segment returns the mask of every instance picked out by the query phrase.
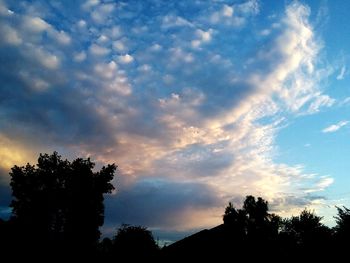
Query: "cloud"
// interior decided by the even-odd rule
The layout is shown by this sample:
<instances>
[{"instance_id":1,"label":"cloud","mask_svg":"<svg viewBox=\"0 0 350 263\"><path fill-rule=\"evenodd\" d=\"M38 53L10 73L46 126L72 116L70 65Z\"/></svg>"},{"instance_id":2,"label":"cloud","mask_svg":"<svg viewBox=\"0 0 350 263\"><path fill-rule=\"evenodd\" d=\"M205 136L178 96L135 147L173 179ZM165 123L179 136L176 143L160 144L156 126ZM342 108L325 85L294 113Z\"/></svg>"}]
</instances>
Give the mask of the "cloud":
<instances>
[{"instance_id":1,"label":"cloud","mask_svg":"<svg viewBox=\"0 0 350 263\"><path fill-rule=\"evenodd\" d=\"M340 104L341 105L348 105L350 101L350 97L347 97L341 101Z\"/></svg>"},{"instance_id":2,"label":"cloud","mask_svg":"<svg viewBox=\"0 0 350 263\"><path fill-rule=\"evenodd\" d=\"M197 38L191 42L192 46L196 48L197 47L201 45L202 43L206 43L210 42L212 38L213 30L211 29L207 30L209 31L205 31L198 29L197 29L195 33Z\"/></svg>"},{"instance_id":3,"label":"cloud","mask_svg":"<svg viewBox=\"0 0 350 263\"><path fill-rule=\"evenodd\" d=\"M124 41L120 40L116 40L118 41L113 42L113 46L117 51L122 52L127 50L127 48L125 44L124 45Z\"/></svg>"},{"instance_id":4,"label":"cloud","mask_svg":"<svg viewBox=\"0 0 350 263\"><path fill-rule=\"evenodd\" d=\"M85 52L83 51L80 52L75 54L73 58L75 60L73 61L80 62L81 62L85 60L86 58L87 57Z\"/></svg>"},{"instance_id":5,"label":"cloud","mask_svg":"<svg viewBox=\"0 0 350 263\"><path fill-rule=\"evenodd\" d=\"M175 27L182 27L184 26L193 27L193 24L187 20L179 16L176 16L171 14L163 17L162 22L162 27L163 29L167 29Z\"/></svg>"},{"instance_id":6,"label":"cloud","mask_svg":"<svg viewBox=\"0 0 350 263\"><path fill-rule=\"evenodd\" d=\"M247 17L252 16L253 16L259 13L259 5L257 1L256 0L252 0L239 4L231 5L223 4L220 9L221 10L215 11L210 15L210 22L213 24L218 24L223 23L230 26L238 27L243 26L246 22Z\"/></svg>"},{"instance_id":7,"label":"cloud","mask_svg":"<svg viewBox=\"0 0 350 263\"><path fill-rule=\"evenodd\" d=\"M82 8L87 9L97 5L100 4L100 0L87 0L82 6Z\"/></svg>"},{"instance_id":8,"label":"cloud","mask_svg":"<svg viewBox=\"0 0 350 263\"><path fill-rule=\"evenodd\" d=\"M350 122L348 121L341 121L336 124L331 125L327 127L322 130L323 133L332 133L337 131L348 124Z\"/></svg>"},{"instance_id":9,"label":"cloud","mask_svg":"<svg viewBox=\"0 0 350 263\"><path fill-rule=\"evenodd\" d=\"M119 56L119 62L123 64L128 64L134 61L134 60L133 56L129 55L130 54L127 54Z\"/></svg>"},{"instance_id":10,"label":"cloud","mask_svg":"<svg viewBox=\"0 0 350 263\"><path fill-rule=\"evenodd\" d=\"M1 40L7 44L14 45L18 45L22 44L22 40L17 31L13 28L8 25L0 25L0 31L1 31L3 36L3 40Z\"/></svg>"},{"instance_id":11,"label":"cloud","mask_svg":"<svg viewBox=\"0 0 350 263\"><path fill-rule=\"evenodd\" d=\"M91 45L89 51L90 49L91 54L98 56L103 56L108 54L109 52L110 54L110 50L108 48L95 44L93 44Z\"/></svg>"},{"instance_id":12,"label":"cloud","mask_svg":"<svg viewBox=\"0 0 350 263\"><path fill-rule=\"evenodd\" d=\"M105 215L108 219L106 225L126 223L140 225L146 225L150 227L156 227L173 226L173 229L186 229L196 227L200 227L198 220L194 214L188 213L194 209L204 210L221 203L213 189L204 184L196 183L185 183L170 181L162 179L154 179L150 180L141 180L130 186L126 187L115 195L107 198L106 203L108 214ZM181 225L186 221L188 225Z\"/></svg>"},{"instance_id":13,"label":"cloud","mask_svg":"<svg viewBox=\"0 0 350 263\"><path fill-rule=\"evenodd\" d=\"M21 10L13 3L8 7L16 11L11 19L7 14L1 17L0 30L3 36L0 47L0 62L7 67L0 68L1 92L0 115L2 119L0 134L5 146L0 148L0 167L9 167L14 164L35 160L36 153L57 150L70 157L88 156L99 163L117 163L119 167L116 185L118 190L116 195L107 198L106 223L121 222L149 225L163 231L175 227L189 230L196 226L210 226L221 222L224 205L231 200L242 200L246 194L260 195L286 207L286 214L314 202L313 197L332 183L332 178L306 174L303 167L277 163L274 158L278 152L275 140L279 130L283 128L288 117L315 113L334 104L334 99L323 92L320 82L327 74L317 59L321 47L309 22L309 8L297 2L287 6L285 12L274 18L279 26L267 26L273 33L252 39L251 32L262 31L254 21L260 10L257 0L238 4L230 4L218 1L209 4L204 1L149 4L144 1L125 2L115 5L90 0L82 4L74 2L59 9L35 0ZM68 18L62 21L62 13Z\"/></svg>"},{"instance_id":14,"label":"cloud","mask_svg":"<svg viewBox=\"0 0 350 263\"><path fill-rule=\"evenodd\" d=\"M225 4L222 9L222 15L228 17L232 17L234 9L232 9L234 8Z\"/></svg>"},{"instance_id":15,"label":"cloud","mask_svg":"<svg viewBox=\"0 0 350 263\"><path fill-rule=\"evenodd\" d=\"M53 31L53 36L60 44L67 45L71 43L71 37L65 32L61 30L62 31Z\"/></svg>"},{"instance_id":16,"label":"cloud","mask_svg":"<svg viewBox=\"0 0 350 263\"><path fill-rule=\"evenodd\" d=\"M42 32L46 30L50 29L51 25L39 17L34 17L26 16L28 17L24 17L23 22L24 27L28 30L37 33Z\"/></svg>"},{"instance_id":17,"label":"cloud","mask_svg":"<svg viewBox=\"0 0 350 263\"><path fill-rule=\"evenodd\" d=\"M34 51L33 50L33 54L40 64L46 68L49 69L53 70L58 68L60 65L60 60L58 56L44 50L44 49L39 48Z\"/></svg>"},{"instance_id":18,"label":"cloud","mask_svg":"<svg viewBox=\"0 0 350 263\"><path fill-rule=\"evenodd\" d=\"M337 80L341 80L345 78L344 77L346 72L346 66L342 66L340 71L336 78Z\"/></svg>"}]
</instances>

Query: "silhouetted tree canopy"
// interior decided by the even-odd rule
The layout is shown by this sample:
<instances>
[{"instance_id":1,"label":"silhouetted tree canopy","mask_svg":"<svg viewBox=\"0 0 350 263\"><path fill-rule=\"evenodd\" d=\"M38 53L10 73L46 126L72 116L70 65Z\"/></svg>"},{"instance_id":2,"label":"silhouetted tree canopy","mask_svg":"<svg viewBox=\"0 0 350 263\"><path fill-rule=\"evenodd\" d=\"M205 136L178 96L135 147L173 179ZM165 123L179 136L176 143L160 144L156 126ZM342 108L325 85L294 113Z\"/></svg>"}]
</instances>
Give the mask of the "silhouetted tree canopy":
<instances>
[{"instance_id":1,"label":"silhouetted tree canopy","mask_svg":"<svg viewBox=\"0 0 350 263\"><path fill-rule=\"evenodd\" d=\"M349 244L350 238L350 209L347 208L343 206L343 208L337 207L336 206L338 214L335 216L336 222L335 230L337 239L339 244L340 243L343 247L344 245Z\"/></svg>"},{"instance_id":2,"label":"silhouetted tree canopy","mask_svg":"<svg viewBox=\"0 0 350 263\"><path fill-rule=\"evenodd\" d=\"M260 197L247 196L244 201L242 208L238 209L230 202L226 208L223 217L224 224L220 225L208 230L203 230L191 236L185 238L165 248L165 258L169 260L175 259L179 261L188 259L205 261L211 259L218 261L230 259L242 258L249 262L258 261L264 258L272 262L280 261L281 259L296 260L303 256L303 259L314 260L323 259L333 251L332 240L332 231L326 226L321 223L322 218L307 210L302 211L299 216L292 216L291 218L283 219L279 216L269 212L267 201ZM344 221L340 218L346 218L350 210L341 210L339 215L339 220Z\"/></svg>"},{"instance_id":3,"label":"silhouetted tree canopy","mask_svg":"<svg viewBox=\"0 0 350 263\"><path fill-rule=\"evenodd\" d=\"M137 259L150 259L155 258L156 254L159 249L155 241L151 232L147 228L140 226L135 226L123 224L118 230L116 235L113 240L113 250L116 256L120 258Z\"/></svg>"},{"instance_id":4,"label":"silhouetted tree canopy","mask_svg":"<svg viewBox=\"0 0 350 263\"><path fill-rule=\"evenodd\" d=\"M302 254L308 252L309 255L316 252L321 249L330 249L330 245L332 237L332 231L328 227L321 223L322 217L318 216L313 212L309 211L305 209L301 212L299 216L293 216L290 218L284 220L281 236L284 236L284 241L292 245L294 247L290 247L290 250L300 250Z\"/></svg>"},{"instance_id":5,"label":"silhouetted tree canopy","mask_svg":"<svg viewBox=\"0 0 350 263\"><path fill-rule=\"evenodd\" d=\"M276 215L268 213L268 202L260 197L256 198L250 195L245 198L242 209L235 209L230 201L229 205L225 208L225 213L223 217L224 224L228 226L234 230L235 234L240 236L244 238L245 237L252 241L263 238L268 239L274 236L274 237L278 235L278 231L281 225L281 218Z\"/></svg>"},{"instance_id":6,"label":"silhouetted tree canopy","mask_svg":"<svg viewBox=\"0 0 350 263\"><path fill-rule=\"evenodd\" d=\"M68 248L77 250L95 246L100 236L99 227L104 223L104 194L109 193L115 188L111 184L116 168L114 164L108 165L97 172L92 171L95 164L89 159L77 158L71 162L62 159L55 151L52 155L40 154L36 166L28 164L24 167L14 166L11 170L12 201L10 206L13 210L11 219L16 225L18 232L18 238L24 242L30 242L35 246L39 245L43 248Z\"/></svg>"}]
</instances>

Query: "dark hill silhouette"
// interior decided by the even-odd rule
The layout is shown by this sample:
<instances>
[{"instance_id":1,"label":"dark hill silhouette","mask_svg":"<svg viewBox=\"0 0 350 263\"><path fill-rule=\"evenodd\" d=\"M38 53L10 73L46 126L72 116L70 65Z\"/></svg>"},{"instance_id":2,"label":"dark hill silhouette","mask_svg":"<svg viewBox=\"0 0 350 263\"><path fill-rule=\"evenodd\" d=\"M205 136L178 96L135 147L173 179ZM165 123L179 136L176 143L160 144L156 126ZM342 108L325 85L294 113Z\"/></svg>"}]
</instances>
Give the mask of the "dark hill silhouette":
<instances>
[{"instance_id":1,"label":"dark hill silhouette","mask_svg":"<svg viewBox=\"0 0 350 263\"><path fill-rule=\"evenodd\" d=\"M179 260L179 262L185 261L188 259L207 259L207 258L224 256L224 251L231 250L231 246L234 245L234 237L231 236L226 225L222 224L211 229L206 229L187 237L168 246L164 247L162 251L164 256L166 260Z\"/></svg>"}]
</instances>

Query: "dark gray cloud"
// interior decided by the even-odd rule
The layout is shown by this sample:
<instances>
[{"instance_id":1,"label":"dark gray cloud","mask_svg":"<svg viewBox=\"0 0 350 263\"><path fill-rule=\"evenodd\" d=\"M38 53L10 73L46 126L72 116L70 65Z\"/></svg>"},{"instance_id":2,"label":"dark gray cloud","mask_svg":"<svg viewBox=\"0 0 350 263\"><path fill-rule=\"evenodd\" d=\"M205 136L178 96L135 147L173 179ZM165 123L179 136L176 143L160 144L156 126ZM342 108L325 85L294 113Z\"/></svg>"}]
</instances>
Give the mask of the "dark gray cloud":
<instances>
[{"instance_id":1,"label":"dark gray cloud","mask_svg":"<svg viewBox=\"0 0 350 263\"><path fill-rule=\"evenodd\" d=\"M280 198L276 198L269 202L269 206L270 210L275 212L281 210L279 209L298 208L305 208L309 207L314 203L312 202L316 200L320 201L320 200L324 201L327 199L325 196L316 194L306 194L302 196L300 195L284 195L286 196Z\"/></svg>"},{"instance_id":2,"label":"dark gray cloud","mask_svg":"<svg viewBox=\"0 0 350 263\"><path fill-rule=\"evenodd\" d=\"M150 180L141 180L137 182L129 187L122 189L115 195L106 197L106 225L126 223L130 224L143 225L150 227L160 226L165 227L170 227L183 220L184 212L189 209L195 211L198 209L206 209L220 205L221 202L215 190L204 184L196 183L184 183L172 181L167 181L163 179L154 179Z\"/></svg>"}]
</instances>

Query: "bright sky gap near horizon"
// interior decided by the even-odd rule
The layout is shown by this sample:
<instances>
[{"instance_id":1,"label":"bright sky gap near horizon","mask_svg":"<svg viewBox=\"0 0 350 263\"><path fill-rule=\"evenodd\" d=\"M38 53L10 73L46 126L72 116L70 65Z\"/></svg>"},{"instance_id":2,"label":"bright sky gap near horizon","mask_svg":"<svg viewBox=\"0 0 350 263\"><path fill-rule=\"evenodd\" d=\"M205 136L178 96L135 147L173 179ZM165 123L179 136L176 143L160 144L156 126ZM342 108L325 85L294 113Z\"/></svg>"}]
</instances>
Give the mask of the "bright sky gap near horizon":
<instances>
[{"instance_id":1,"label":"bright sky gap near horizon","mask_svg":"<svg viewBox=\"0 0 350 263\"><path fill-rule=\"evenodd\" d=\"M173 240L196 229L211 227L221 223L225 205L231 200L238 208L246 195L260 196L269 201L270 210L284 216L295 215L305 208L314 209L329 226L334 224L335 205L350 207L350 139L350 73L350 19L346 12L350 7L349 1L228 1L224 0L170 1L151 0L115 1L110 0L64 1L52 0L0 1L0 217L8 217L10 197L8 170L15 164L35 163L39 153L57 151L65 158L89 157L99 165L115 163L119 166L115 182L117 191L106 199L106 214L104 232L108 235L118 224L127 223L147 226L163 239Z\"/></svg>"}]
</instances>

